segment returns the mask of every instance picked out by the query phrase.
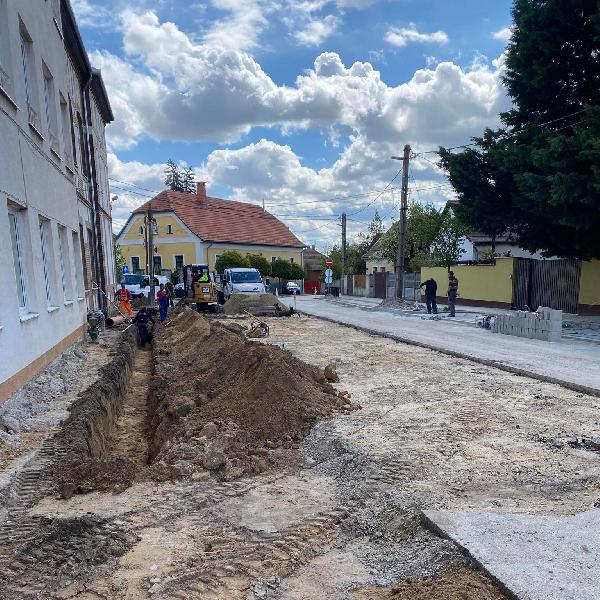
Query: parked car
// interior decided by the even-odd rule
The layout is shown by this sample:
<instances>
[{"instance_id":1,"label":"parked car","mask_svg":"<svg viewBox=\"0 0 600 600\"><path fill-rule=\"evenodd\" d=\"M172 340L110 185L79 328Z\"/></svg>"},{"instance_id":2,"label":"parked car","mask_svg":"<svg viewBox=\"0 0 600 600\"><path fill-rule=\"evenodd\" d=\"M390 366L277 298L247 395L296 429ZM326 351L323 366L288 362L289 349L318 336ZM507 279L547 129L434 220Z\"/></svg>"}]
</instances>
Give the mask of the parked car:
<instances>
[{"instance_id":1,"label":"parked car","mask_svg":"<svg viewBox=\"0 0 600 600\"><path fill-rule=\"evenodd\" d=\"M295 282L294 281L290 281L285 284L283 289L284 293L289 294L299 294L301 293L301 289L299 285Z\"/></svg>"}]
</instances>

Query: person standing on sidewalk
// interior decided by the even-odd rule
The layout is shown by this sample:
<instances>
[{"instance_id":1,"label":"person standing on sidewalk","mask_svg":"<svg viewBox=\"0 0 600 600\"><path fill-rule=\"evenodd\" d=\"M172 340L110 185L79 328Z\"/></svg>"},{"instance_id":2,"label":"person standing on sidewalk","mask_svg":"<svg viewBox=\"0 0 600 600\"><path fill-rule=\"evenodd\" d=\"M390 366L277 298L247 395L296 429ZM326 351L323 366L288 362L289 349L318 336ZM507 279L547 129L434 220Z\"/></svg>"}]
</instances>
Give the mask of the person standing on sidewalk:
<instances>
[{"instance_id":1,"label":"person standing on sidewalk","mask_svg":"<svg viewBox=\"0 0 600 600\"><path fill-rule=\"evenodd\" d=\"M451 317L455 317L455 308L459 284L458 280L455 276L453 271L449 271L448 292L448 305L450 314L448 315Z\"/></svg>"},{"instance_id":2,"label":"person standing on sidewalk","mask_svg":"<svg viewBox=\"0 0 600 600\"><path fill-rule=\"evenodd\" d=\"M425 298L428 315L432 313L435 314L438 314L436 298L437 294L437 283L432 277L420 285L420 289L425 285Z\"/></svg>"}]
</instances>

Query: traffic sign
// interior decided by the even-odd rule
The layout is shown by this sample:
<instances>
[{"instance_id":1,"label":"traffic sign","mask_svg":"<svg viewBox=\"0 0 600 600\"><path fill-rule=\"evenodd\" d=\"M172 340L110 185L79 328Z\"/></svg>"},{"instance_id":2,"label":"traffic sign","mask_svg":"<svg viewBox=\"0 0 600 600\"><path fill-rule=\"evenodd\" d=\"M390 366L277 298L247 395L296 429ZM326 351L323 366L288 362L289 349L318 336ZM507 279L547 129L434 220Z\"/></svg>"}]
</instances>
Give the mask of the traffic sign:
<instances>
[{"instance_id":1,"label":"traffic sign","mask_svg":"<svg viewBox=\"0 0 600 600\"><path fill-rule=\"evenodd\" d=\"M328 284L332 284L333 282L333 278L331 277L326 277L325 279L325 283Z\"/></svg>"},{"instance_id":2,"label":"traffic sign","mask_svg":"<svg viewBox=\"0 0 600 600\"><path fill-rule=\"evenodd\" d=\"M332 278L333 274L333 273L332 269L328 268L325 272L325 276L328 278Z\"/></svg>"},{"instance_id":3,"label":"traffic sign","mask_svg":"<svg viewBox=\"0 0 600 600\"><path fill-rule=\"evenodd\" d=\"M326 259L325 263L328 268L331 268L333 265L333 260L328 258L329 259Z\"/></svg>"},{"instance_id":4,"label":"traffic sign","mask_svg":"<svg viewBox=\"0 0 600 600\"><path fill-rule=\"evenodd\" d=\"M128 274L129 272L129 267L127 265L123 265L122 270L123 274Z\"/></svg>"}]
</instances>

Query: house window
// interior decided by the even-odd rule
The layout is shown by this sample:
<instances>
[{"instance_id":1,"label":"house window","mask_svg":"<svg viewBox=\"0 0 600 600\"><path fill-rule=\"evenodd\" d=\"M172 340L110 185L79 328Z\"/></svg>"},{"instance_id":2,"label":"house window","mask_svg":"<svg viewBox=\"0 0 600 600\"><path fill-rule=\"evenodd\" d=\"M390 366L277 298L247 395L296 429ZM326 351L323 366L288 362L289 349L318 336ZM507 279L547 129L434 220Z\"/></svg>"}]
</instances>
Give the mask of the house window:
<instances>
[{"instance_id":1,"label":"house window","mask_svg":"<svg viewBox=\"0 0 600 600\"><path fill-rule=\"evenodd\" d=\"M12 245L14 266L19 307L21 313L27 312L28 307L27 284L27 280L25 267L24 247L21 226L21 220L19 212L15 212L9 211L9 227Z\"/></svg>"},{"instance_id":2,"label":"house window","mask_svg":"<svg viewBox=\"0 0 600 600\"><path fill-rule=\"evenodd\" d=\"M134 274L139 272L140 270L140 257L131 257L131 265L132 273Z\"/></svg>"},{"instance_id":3,"label":"house window","mask_svg":"<svg viewBox=\"0 0 600 600\"><path fill-rule=\"evenodd\" d=\"M144 228L145 227L141 226L139 228L139 235L144 235Z\"/></svg>"},{"instance_id":4,"label":"house window","mask_svg":"<svg viewBox=\"0 0 600 600\"><path fill-rule=\"evenodd\" d=\"M54 290L54 258L52 248L52 239L50 221L46 219L40 218L39 223L41 246L44 277L47 302L48 307L56 306Z\"/></svg>"},{"instance_id":5,"label":"house window","mask_svg":"<svg viewBox=\"0 0 600 600\"><path fill-rule=\"evenodd\" d=\"M290 257L290 263L291 263L293 264L295 259L293 258L295 257Z\"/></svg>"},{"instance_id":6,"label":"house window","mask_svg":"<svg viewBox=\"0 0 600 600\"><path fill-rule=\"evenodd\" d=\"M68 165L72 165L73 159L71 143L69 138L70 132L69 114L68 105L62 93L59 94L60 104L60 114L62 133L62 142L65 159Z\"/></svg>"},{"instance_id":7,"label":"house window","mask_svg":"<svg viewBox=\"0 0 600 600\"><path fill-rule=\"evenodd\" d=\"M89 178L89 166L87 160L87 155L84 136L83 124L81 114L77 111L77 124L79 136L79 154L81 158L81 162L82 172L85 178Z\"/></svg>"},{"instance_id":8,"label":"house window","mask_svg":"<svg viewBox=\"0 0 600 600\"><path fill-rule=\"evenodd\" d=\"M72 300L71 285L71 279L69 253L67 233L66 227L60 225L58 229L59 233L59 246L61 270L63 293L64 302L69 302Z\"/></svg>"},{"instance_id":9,"label":"house window","mask_svg":"<svg viewBox=\"0 0 600 600\"><path fill-rule=\"evenodd\" d=\"M8 30L9 19L7 13L6 0L0 0L0 86L7 94L12 94L12 80L9 74L10 56L10 47L7 28Z\"/></svg>"},{"instance_id":10,"label":"house window","mask_svg":"<svg viewBox=\"0 0 600 600\"><path fill-rule=\"evenodd\" d=\"M378 268L376 267L377 266L373 267L373 273L377 273L378 272Z\"/></svg>"},{"instance_id":11,"label":"house window","mask_svg":"<svg viewBox=\"0 0 600 600\"><path fill-rule=\"evenodd\" d=\"M77 168L78 164L78 158L76 146L76 137L74 116L73 111L71 98L69 96L68 102L69 116L71 136L71 143L74 167Z\"/></svg>"},{"instance_id":12,"label":"house window","mask_svg":"<svg viewBox=\"0 0 600 600\"><path fill-rule=\"evenodd\" d=\"M73 230L72 235L73 249L73 253L75 269L75 274L77 297L80 299L84 298L85 291L84 286L83 260L77 260L77 256L78 250L80 247L79 234Z\"/></svg>"},{"instance_id":13,"label":"house window","mask_svg":"<svg viewBox=\"0 0 600 600\"><path fill-rule=\"evenodd\" d=\"M272 256L271 258L271 262L274 263L277 259L279 257L275 256Z\"/></svg>"},{"instance_id":14,"label":"house window","mask_svg":"<svg viewBox=\"0 0 600 600\"><path fill-rule=\"evenodd\" d=\"M167 234L173 234L172 225L168 224L170 225L167 225Z\"/></svg>"},{"instance_id":15,"label":"house window","mask_svg":"<svg viewBox=\"0 0 600 600\"><path fill-rule=\"evenodd\" d=\"M160 256L156 256L156 254L153 258L154 272L154 274L160 274L162 270L162 257Z\"/></svg>"},{"instance_id":16,"label":"house window","mask_svg":"<svg viewBox=\"0 0 600 600\"><path fill-rule=\"evenodd\" d=\"M182 255L175 255L175 269L179 271L179 270L183 269L184 263L184 256Z\"/></svg>"},{"instance_id":17,"label":"house window","mask_svg":"<svg viewBox=\"0 0 600 600\"><path fill-rule=\"evenodd\" d=\"M43 62L44 94L44 105L46 117L46 121L49 135L50 148L56 153L58 152L57 118L56 116L54 80L47 66Z\"/></svg>"},{"instance_id":18,"label":"house window","mask_svg":"<svg viewBox=\"0 0 600 600\"><path fill-rule=\"evenodd\" d=\"M39 105L35 74L36 73L35 66L33 43L23 23L20 23L21 45L21 53L25 87L29 123L35 127L39 131L41 128L38 110Z\"/></svg>"}]
</instances>

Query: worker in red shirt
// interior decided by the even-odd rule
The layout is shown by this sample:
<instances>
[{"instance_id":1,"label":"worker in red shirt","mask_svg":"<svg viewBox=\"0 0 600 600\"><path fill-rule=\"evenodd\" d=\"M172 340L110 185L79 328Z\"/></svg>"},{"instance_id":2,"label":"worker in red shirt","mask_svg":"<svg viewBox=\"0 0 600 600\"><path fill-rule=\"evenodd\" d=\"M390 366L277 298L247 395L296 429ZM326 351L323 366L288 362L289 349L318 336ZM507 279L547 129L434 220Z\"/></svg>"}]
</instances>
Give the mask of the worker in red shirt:
<instances>
[{"instance_id":1,"label":"worker in red shirt","mask_svg":"<svg viewBox=\"0 0 600 600\"><path fill-rule=\"evenodd\" d=\"M161 323L165 321L167 316L169 301L169 296L165 288L164 284L160 283L159 290L156 295L156 298L159 304L160 312L160 317Z\"/></svg>"},{"instance_id":2,"label":"worker in red shirt","mask_svg":"<svg viewBox=\"0 0 600 600\"><path fill-rule=\"evenodd\" d=\"M130 291L126 289L125 284L121 284L121 288L116 292L116 298L119 303L119 309L122 314L131 317L133 314L132 306L131 305L132 295Z\"/></svg>"}]
</instances>

